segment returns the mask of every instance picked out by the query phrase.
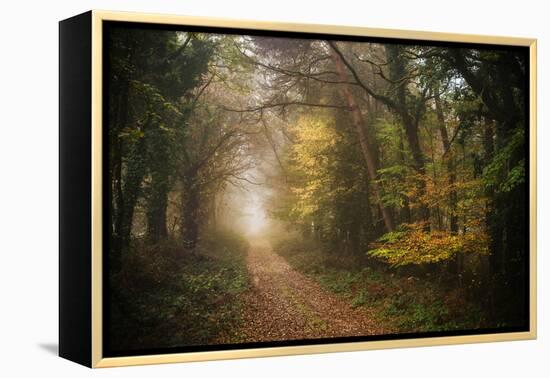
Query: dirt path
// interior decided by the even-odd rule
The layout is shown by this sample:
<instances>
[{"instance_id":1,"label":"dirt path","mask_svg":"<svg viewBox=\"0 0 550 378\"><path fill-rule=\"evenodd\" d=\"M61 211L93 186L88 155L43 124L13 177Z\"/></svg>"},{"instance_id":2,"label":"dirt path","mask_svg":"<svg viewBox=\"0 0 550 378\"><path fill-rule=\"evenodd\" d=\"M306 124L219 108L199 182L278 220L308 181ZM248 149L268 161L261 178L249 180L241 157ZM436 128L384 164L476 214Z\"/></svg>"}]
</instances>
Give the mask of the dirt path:
<instances>
[{"instance_id":1,"label":"dirt path","mask_svg":"<svg viewBox=\"0 0 550 378\"><path fill-rule=\"evenodd\" d=\"M352 308L348 302L326 291L313 281L295 270L280 256L273 252L267 241L253 241L248 254L247 265L252 281L253 287L246 295L243 308L243 327L237 331L239 342L271 341L379 334L385 332L371 320L365 310Z\"/></svg>"}]
</instances>

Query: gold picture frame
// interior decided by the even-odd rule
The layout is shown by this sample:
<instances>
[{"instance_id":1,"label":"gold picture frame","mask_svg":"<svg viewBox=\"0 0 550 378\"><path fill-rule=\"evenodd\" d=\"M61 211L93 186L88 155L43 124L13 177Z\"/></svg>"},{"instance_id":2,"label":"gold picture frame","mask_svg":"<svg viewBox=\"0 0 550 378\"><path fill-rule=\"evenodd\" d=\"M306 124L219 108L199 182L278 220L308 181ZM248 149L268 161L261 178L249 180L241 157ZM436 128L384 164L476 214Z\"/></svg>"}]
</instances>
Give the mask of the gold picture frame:
<instances>
[{"instance_id":1,"label":"gold picture frame","mask_svg":"<svg viewBox=\"0 0 550 378\"><path fill-rule=\"evenodd\" d=\"M89 270L91 293L82 295L90 302L89 328L81 327L65 331L65 338L70 338L69 332L76 334L80 332L88 333L90 338L89 358L74 357L69 349L75 346L60 342L61 355L94 368L151 364L304 354L443 345L536 339L537 333L536 263L537 221L536 141L537 65L537 39L385 29L363 27L267 22L140 13L117 12L94 10L86 14L90 27L90 83L91 87L90 120L91 161L90 176L90 209L91 220L89 233L89 258L78 269ZM529 331L519 332L369 341L272 347L249 349L218 350L182 353L111 357L104 357L102 349L103 326L102 322L103 290L103 207L102 203L104 174L102 125L103 119L103 35L102 34L104 21L109 21L227 28L231 29L293 32L332 35L384 38L441 42L452 42L529 47L529 128L530 153L529 166L529 273ZM59 317L62 329L70 317L78 316L61 303L60 311L65 315ZM70 285L69 278L60 279L61 296L68 295L64 285ZM61 101L61 113L66 104ZM61 254L62 266L66 255ZM62 65L59 73L64 74Z\"/></svg>"}]
</instances>

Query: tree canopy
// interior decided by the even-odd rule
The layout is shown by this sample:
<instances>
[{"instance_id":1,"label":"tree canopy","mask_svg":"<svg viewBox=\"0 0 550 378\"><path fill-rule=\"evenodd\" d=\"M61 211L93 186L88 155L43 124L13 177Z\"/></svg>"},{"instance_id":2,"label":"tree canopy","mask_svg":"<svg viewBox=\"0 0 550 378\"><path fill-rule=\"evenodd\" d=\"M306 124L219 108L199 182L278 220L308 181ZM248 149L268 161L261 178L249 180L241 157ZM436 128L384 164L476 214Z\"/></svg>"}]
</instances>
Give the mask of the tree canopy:
<instances>
[{"instance_id":1,"label":"tree canopy","mask_svg":"<svg viewBox=\"0 0 550 378\"><path fill-rule=\"evenodd\" d=\"M142 245L161 247L169 239L175 244L182 257L199 255L204 235L222 225L246 231L242 217L257 223L245 201L255 198L255 207L265 209L266 229L281 227L313 241L333 255L363 256L373 265L414 273L430 271L462 286L468 273L472 277L472 292L487 292L488 311L518 314L526 299L524 287L527 265L527 125L527 52L520 48L385 42L303 39L249 35L175 31L113 26L107 36L108 137L110 260L116 275L125 269L123 261L132 257Z\"/></svg>"}]
</instances>

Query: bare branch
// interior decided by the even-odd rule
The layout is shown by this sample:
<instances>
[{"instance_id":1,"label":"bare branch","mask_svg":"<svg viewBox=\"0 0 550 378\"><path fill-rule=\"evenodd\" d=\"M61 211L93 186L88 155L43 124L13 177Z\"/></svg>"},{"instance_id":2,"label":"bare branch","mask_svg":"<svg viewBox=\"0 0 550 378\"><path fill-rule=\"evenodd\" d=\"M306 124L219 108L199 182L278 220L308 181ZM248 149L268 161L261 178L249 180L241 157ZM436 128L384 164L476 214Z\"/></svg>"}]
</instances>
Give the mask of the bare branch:
<instances>
[{"instance_id":1,"label":"bare branch","mask_svg":"<svg viewBox=\"0 0 550 378\"><path fill-rule=\"evenodd\" d=\"M227 111L241 113L262 111L266 109L274 108L278 107L297 106L317 107L322 108L350 109L348 106L340 105L327 104L315 103L310 103L299 101L294 101L290 102L284 102L268 104L264 104L260 106L250 108L242 109L237 109L221 106L221 108Z\"/></svg>"},{"instance_id":2,"label":"bare branch","mask_svg":"<svg viewBox=\"0 0 550 378\"><path fill-rule=\"evenodd\" d=\"M373 90L362 81L357 72L347 60L343 54L336 45L333 41L326 41L329 45L341 59L344 64L351 73L358 85L360 85L369 95L387 105L395 109L397 108L396 104L388 97L382 95L374 92Z\"/></svg>"},{"instance_id":3,"label":"bare branch","mask_svg":"<svg viewBox=\"0 0 550 378\"><path fill-rule=\"evenodd\" d=\"M169 56L169 60L174 59L184 52L192 38L194 37L193 33L189 33L186 39L182 45L174 52Z\"/></svg>"}]
</instances>

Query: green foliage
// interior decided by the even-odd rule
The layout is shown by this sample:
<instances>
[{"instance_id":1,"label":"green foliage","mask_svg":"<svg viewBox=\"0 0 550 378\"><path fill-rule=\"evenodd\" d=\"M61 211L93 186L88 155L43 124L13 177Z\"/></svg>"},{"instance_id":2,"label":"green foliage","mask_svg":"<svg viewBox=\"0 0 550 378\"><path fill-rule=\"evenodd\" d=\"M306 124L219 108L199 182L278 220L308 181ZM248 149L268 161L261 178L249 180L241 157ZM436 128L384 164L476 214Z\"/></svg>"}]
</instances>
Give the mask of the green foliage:
<instances>
[{"instance_id":1,"label":"green foliage","mask_svg":"<svg viewBox=\"0 0 550 378\"><path fill-rule=\"evenodd\" d=\"M514 160L514 156L521 154L525 145L525 133L523 128L517 128L505 147L498 152L493 158L490 164L484 169L484 181L486 186L494 189L498 192L509 192L519 185L525 183L525 159L519 159L515 165L509 164Z\"/></svg>"},{"instance_id":2,"label":"green foliage","mask_svg":"<svg viewBox=\"0 0 550 378\"><path fill-rule=\"evenodd\" d=\"M118 349L132 348L136 344L143 348L195 345L211 343L222 334L228 333L240 323L240 308L239 295L247 289L249 285L245 262L247 242L239 236L230 232L219 232L210 234L200 245L200 252L195 255L187 255L176 241L166 242L152 246L134 245L134 252L124 263L125 270L111 279L113 294L119 300L112 304L111 313L112 318L113 348Z\"/></svg>"},{"instance_id":3,"label":"green foliage","mask_svg":"<svg viewBox=\"0 0 550 378\"><path fill-rule=\"evenodd\" d=\"M383 188L387 188L384 195L382 196L381 201L385 206L392 208L400 208L404 206L407 195L407 183L405 179L408 175L408 171L407 167L401 164L390 166L384 168L378 169L379 180L378 181Z\"/></svg>"},{"instance_id":4,"label":"green foliage","mask_svg":"<svg viewBox=\"0 0 550 378\"><path fill-rule=\"evenodd\" d=\"M390 326L405 331L454 329L457 316L465 326L477 324L463 313L467 309L476 315L476 304L464 303L464 291L453 297L430 278L415 279L427 268L442 272L458 257L478 259L494 253L494 277L483 277L506 285L519 280L525 272L515 256L527 255L520 237L526 230L524 203L519 199L526 182L524 94L525 60L515 52L463 48L458 55L447 47L350 43L341 51L349 81L359 78L367 93L353 85L335 82L335 59L331 59L327 42L127 28L113 25L108 36L109 82L109 170L111 201L112 256L122 259L121 271L113 268L112 331L117 342L155 347L209 343L239 321L239 295L249 286L244 261L245 243L233 234L215 234L199 242L202 228L221 211L218 205L224 194L234 194L226 187L241 185L250 172L264 173L273 195L270 214L301 231L307 240L285 240L276 247L296 268L314 277L323 287L348 299L354 307L374 308L380 317L391 317ZM134 213L146 219L135 227ZM306 108L298 103L317 104Z\"/></svg>"},{"instance_id":5,"label":"green foliage","mask_svg":"<svg viewBox=\"0 0 550 378\"><path fill-rule=\"evenodd\" d=\"M308 240L292 239L276 244L275 251L285 258L296 269L305 273L326 289L348 300L352 307L365 309L376 321L387 329L396 332L421 332L479 328L484 326L488 320L484 316L478 303L474 301L468 301L465 291L456 288L451 290L432 280L387 271L358 256L336 256L330 253L325 253Z\"/></svg>"},{"instance_id":6,"label":"green foliage","mask_svg":"<svg viewBox=\"0 0 550 378\"><path fill-rule=\"evenodd\" d=\"M450 330L454 329L451 322L444 326L441 324L448 320L448 310L440 299L418 303L418 298L412 298L408 293L403 293L402 295L394 297L392 300L387 300L380 315L395 319L397 325L401 330L412 329L418 331L437 331Z\"/></svg>"},{"instance_id":7,"label":"green foliage","mask_svg":"<svg viewBox=\"0 0 550 378\"><path fill-rule=\"evenodd\" d=\"M368 302L368 294L365 290L361 290L353 299L351 303L352 307L356 308L357 307L365 306Z\"/></svg>"},{"instance_id":8,"label":"green foliage","mask_svg":"<svg viewBox=\"0 0 550 378\"><path fill-rule=\"evenodd\" d=\"M351 272L342 273L328 270L319 276L319 281L321 285L329 290L338 294L343 294L349 292L358 279L357 275L356 275Z\"/></svg>"}]
</instances>

